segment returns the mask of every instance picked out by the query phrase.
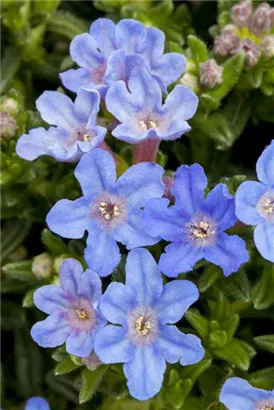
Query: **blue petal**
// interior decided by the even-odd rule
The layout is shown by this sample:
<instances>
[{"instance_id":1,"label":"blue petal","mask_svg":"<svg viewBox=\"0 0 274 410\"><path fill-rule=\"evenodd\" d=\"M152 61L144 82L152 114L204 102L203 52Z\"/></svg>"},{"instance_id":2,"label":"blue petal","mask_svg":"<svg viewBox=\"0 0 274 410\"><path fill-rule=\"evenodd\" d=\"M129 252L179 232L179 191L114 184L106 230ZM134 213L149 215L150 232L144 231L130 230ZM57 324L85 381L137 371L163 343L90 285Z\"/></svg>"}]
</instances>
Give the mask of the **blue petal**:
<instances>
[{"instance_id":1,"label":"blue petal","mask_svg":"<svg viewBox=\"0 0 274 410\"><path fill-rule=\"evenodd\" d=\"M261 255L266 259L272 262L274 262L274 223L267 222L263 222L265 223L260 224L255 228L254 235L254 241L257 248Z\"/></svg>"},{"instance_id":2,"label":"blue petal","mask_svg":"<svg viewBox=\"0 0 274 410\"><path fill-rule=\"evenodd\" d=\"M123 284L121 283L112 282L107 289L101 298L100 303L100 310L107 320L114 324L127 325L127 315L135 306L135 297L134 293Z\"/></svg>"},{"instance_id":3,"label":"blue petal","mask_svg":"<svg viewBox=\"0 0 274 410\"><path fill-rule=\"evenodd\" d=\"M163 114L167 115L170 120L179 120L177 119L187 120L193 117L197 109L198 105L198 97L194 94L192 90L182 85L176 85L172 91L167 97L163 106L162 110Z\"/></svg>"},{"instance_id":4,"label":"blue petal","mask_svg":"<svg viewBox=\"0 0 274 410\"><path fill-rule=\"evenodd\" d=\"M50 410L49 404L48 403L44 398L40 397L31 397L26 403L25 410Z\"/></svg>"},{"instance_id":5,"label":"blue petal","mask_svg":"<svg viewBox=\"0 0 274 410\"><path fill-rule=\"evenodd\" d=\"M59 286L53 285L47 285L39 288L35 291L33 296L34 302L37 308L46 313L50 314L58 310L61 311L67 308L69 302L63 290Z\"/></svg>"},{"instance_id":6,"label":"blue petal","mask_svg":"<svg viewBox=\"0 0 274 410\"><path fill-rule=\"evenodd\" d=\"M153 136L157 138L157 136L154 129L153 130L146 130L143 132L136 131L134 124L129 125L125 124L120 124L112 131L112 135L116 138L120 140L124 141L130 144L134 144L142 141L147 138L150 132L151 131L156 135ZM111 90L113 87L112 85Z\"/></svg>"},{"instance_id":7,"label":"blue petal","mask_svg":"<svg viewBox=\"0 0 274 410\"><path fill-rule=\"evenodd\" d=\"M116 266L119 264L121 257L119 248L113 238L109 235L105 233L102 229L98 227L94 224L90 230L87 240L87 246L85 250L85 258L90 269L96 272L101 276L106 276L112 273Z\"/></svg>"},{"instance_id":8,"label":"blue petal","mask_svg":"<svg viewBox=\"0 0 274 410\"><path fill-rule=\"evenodd\" d=\"M95 351L98 356L103 363L123 363L129 361L132 357L134 352L134 348L127 338L127 331L125 328L116 326L108 325L101 330L96 336L95 341Z\"/></svg>"},{"instance_id":9,"label":"blue petal","mask_svg":"<svg viewBox=\"0 0 274 410\"><path fill-rule=\"evenodd\" d=\"M178 322L183 316L188 309L199 297L199 293L197 287L191 282L187 280L174 280L164 285L162 294L160 298L155 307L158 312L159 316L159 320L164 324L170 323L171 324Z\"/></svg>"},{"instance_id":10,"label":"blue petal","mask_svg":"<svg viewBox=\"0 0 274 410\"><path fill-rule=\"evenodd\" d=\"M103 54L98 50L98 46L97 42L93 39L91 35L86 33L75 36L70 45L70 53L72 58L79 66L89 70L94 67L97 67L105 62L105 58Z\"/></svg>"},{"instance_id":11,"label":"blue petal","mask_svg":"<svg viewBox=\"0 0 274 410\"><path fill-rule=\"evenodd\" d=\"M79 90L74 104L74 109L78 119L79 119L80 123L84 124L88 124L89 127L96 125L97 116L100 108L100 95L97 90L91 91Z\"/></svg>"},{"instance_id":12,"label":"blue petal","mask_svg":"<svg viewBox=\"0 0 274 410\"><path fill-rule=\"evenodd\" d=\"M90 141L77 141L77 144L82 153L85 153L91 151L91 150L96 148L100 148L105 136L107 131L106 128L100 126L90 127L87 124L87 130L91 132L95 135Z\"/></svg>"},{"instance_id":13,"label":"blue petal","mask_svg":"<svg viewBox=\"0 0 274 410\"><path fill-rule=\"evenodd\" d=\"M127 169L117 181L115 185L114 191L119 195L126 197L130 208L143 207L148 199L160 197L164 194L164 184L162 181L164 170L160 165L153 163L145 162L134 165Z\"/></svg>"},{"instance_id":14,"label":"blue petal","mask_svg":"<svg viewBox=\"0 0 274 410\"><path fill-rule=\"evenodd\" d=\"M107 61L107 65L105 73L103 79L104 83L105 83L109 86L116 82L120 80L125 80L125 55L124 51L119 49L112 52Z\"/></svg>"},{"instance_id":15,"label":"blue petal","mask_svg":"<svg viewBox=\"0 0 274 410\"><path fill-rule=\"evenodd\" d=\"M258 179L263 183L269 187L274 187L274 144L272 139L272 143L265 149L260 157L257 162L256 167Z\"/></svg>"},{"instance_id":16,"label":"blue petal","mask_svg":"<svg viewBox=\"0 0 274 410\"><path fill-rule=\"evenodd\" d=\"M87 200L83 197L73 201L65 199L59 201L55 204L46 217L46 221L51 231L52 231L63 237L68 238L82 238L86 229L88 228L90 222L88 216L89 204Z\"/></svg>"},{"instance_id":17,"label":"blue petal","mask_svg":"<svg viewBox=\"0 0 274 410\"><path fill-rule=\"evenodd\" d=\"M115 50L115 25L112 21L112 20L104 18L100 18L93 22L90 28L90 32L91 36L95 39L100 48L100 50L105 54L103 55L108 56L111 52Z\"/></svg>"},{"instance_id":18,"label":"blue petal","mask_svg":"<svg viewBox=\"0 0 274 410\"><path fill-rule=\"evenodd\" d=\"M151 235L155 237L159 236L163 239L169 241L174 241L179 240L184 232L184 226L189 219L184 213L184 211L174 206L168 208L169 200L162 198L157 199L152 199L146 202L145 207L143 214L143 225L146 231Z\"/></svg>"},{"instance_id":19,"label":"blue petal","mask_svg":"<svg viewBox=\"0 0 274 410\"><path fill-rule=\"evenodd\" d=\"M216 245L211 246L204 249L204 258L208 261L217 265L221 267L225 276L227 276L234 272L238 271L241 265L249 260L249 255L246 249L245 241L236 235L229 235L222 233L218 236Z\"/></svg>"},{"instance_id":20,"label":"blue petal","mask_svg":"<svg viewBox=\"0 0 274 410\"><path fill-rule=\"evenodd\" d=\"M166 367L165 359L162 354L155 345L151 345L135 349L134 356L130 361L124 364L124 373L127 379L127 383L129 390L131 396L139 400L148 400L159 392L161 388Z\"/></svg>"},{"instance_id":21,"label":"blue petal","mask_svg":"<svg viewBox=\"0 0 274 410\"><path fill-rule=\"evenodd\" d=\"M256 207L257 203L261 196L265 193L267 188L262 184L258 182L254 181L246 181L240 185L236 193L235 199L236 209L236 215L239 219L241 221L247 224L256 225L256 224L264 222L265 219L258 214Z\"/></svg>"},{"instance_id":22,"label":"blue petal","mask_svg":"<svg viewBox=\"0 0 274 410\"><path fill-rule=\"evenodd\" d=\"M159 297L163 288L162 279L159 268L154 259L148 250L139 248L130 251L127 257L126 266L126 286L136 295L136 299L139 305L152 306Z\"/></svg>"},{"instance_id":23,"label":"blue petal","mask_svg":"<svg viewBox=\"0 0 274 410\"><path fill-rule=\"evenodd\" d=\"M97 273L94 272L90 270L86 270L81 276L80 282L78 284L78 295L86 297L93 305L97 305L99 301L102 294L102 285L101 280Z\"/></svg>"},{"instance_id":24,"label":"blue petal","mask_svg":"<svg viewBox=\"0 0 274 410\"><path fill-rule=\"evenodd\" d=\"M116 169L115 162L112 155L104 150L100 149L96 149L91 151L82 157L77 166L75 170L75 176L79 182L81 186L84 196L88 198L92 198L96 195L104 191L109 191L113 186L116 180Z\"/></svg>"},{"instance_id":25,"label":"blue petal","mask_svg":"<svg viewBox=\"0 0 274 410\"><path fill-rule=\"evenodd\" d=\"M164 140L175 140L181 137L184 133L188 132L191 128L189 124L185 121L182 119L175 119L170 122L167 130L163 131L164 130L155 130L158 137Z\"/></svg>"},{"instance_id":26,"label":"blue petal","mask_svg":"<svg viewBox=\"0 0 274 410\"><path fill-rule=\"evenodd\" d=\"M200 248L192 246L186 242L180 241L181 242L176 242L169 245L165 248L165 252L161 255L159 263L160 270L167 276L172 277L177 277L179 273L187 272L192 270L196 262L203 258L203 252Z\"/></svg>"},{"instance_id":27,"label":"blue petal","mask_svg":"<svg viewBox=\"0 0 274 410\"><path fill-rule=\"evenodd\" d=\"M182 333L178 330L176 326L171 326L161 325L160 328L159 338L157 344L162 352L166 360L170 363L175 363L179 361L183 365L189 365L194 364L200 361L204 356L205 352L201 344L201 340L197 337L193 335L186 335Z\"/></svg>"},{"instance_id":28,"label":"blue petal","mask_svg":"<svg viewBox=\"0 0 274 410\"><path fill-rule=\"evenodd\" d=\"M259 401L269 397L269 392L259 389L252 387L246 380L236 377L234 377L227 380L223 386L220 395L220 402L224 404L229 410L254 410L255 403Z\"/></svg>"},{"instance_id":29,"label":"blue petal","mask_svg":"<svg viewBox=\"0 0 274 410\"><path fill-rule=\"evenodd\" d=\"M41 115L42 119L49 124L58 126L69 131L72 129L76 128L79 124L74 112L74 107L73 103L69 97L62 93L54 91L45 91L36 101L36 106Z\"/></svg>"},{"instance_id":30,"label":"blue petal","mask_svg":"<svg viewBox=\"0 0 274 410\"><path fill-rule=\"evenodd\" d=\"M175 81L177 81L179 77L183 74L185 70L186 62L185 57L181 54L173 52L174 53L169 53L165 54L161 57L160 57L158 61L153 64L152 71L153 75L160 79L164 85L165 89L169 85Z\"/></svg>"},{"instance_id":31,"label":"blue petal","mask_svg":"<svg viewBox=\"0 0 274 410\"><path fill-rule=\"evenodd\" d=\"M59 312L55 312L57 313L53 313L44 320L36 323L31 329L31 335L33 339L39 346L44 347L55 347L59 346L63 344L67 338L71 330L68 320Z\"/></svg>"},{"instance_id":32,"label":"blue petal","mask_svg":"<svg viewBox=\"0 0 274 410\"><path fill-rule=\"evenodd\" d=\"M137 247L154 245L155 243L159 242L160 238L156 238L149 235L145 230L142 221L142 216L143 210L136 210L131 212L127 221L116 228L113 232L113 236L116 241L121 243L125 245L128 249L132 249Z\"/></svg>"},{"instance_id":33,"label":"blue petal","mask_svg":"<svg viewBox=\"0 0 274 410\"><path fill-rule=\"evenodd\" d=\"M176 205L182 207L187 214L192 215L196 213L204 202L204 191L207 185L207 179L203 169L199 164L194 164L190 166L183 165L179 167L175 174L175 181L173 185L172 192L176 199Z\"/></svg>"},{"instance_id":34,"label":"blue petal","mask_svg":"<svg viewBox=\"0 0 274 410\"><path fill-rule=\"evenodd\" d=\"M77 297L78 295L78 288L81 283L82 276L83 272L83 268L80 262L75 259L71 258L67 258L69 259L64 260L60 268L60 283L61 287L65 293L65 294L70 296Z\"/></svg>"},{"instance_id":35,"label":"blue petal","mask_svg":"<svg viewBox=\"0 0 274 410\"><path fill-rule=\"evenodd\" d=\"M60 77L63 84L68 90L75 92L77 92L79 88L81 88L87 86L90 82L90 75L89 71L83 68L78 68L80 69L70 69L64 72L60 73ZM96 88L98 87L94 87L92 88Z\"/></svg>"},{"instance_id":36,"label":"blue petal","mask_svg":"<svg viewBox=\"0 0 274 410\"><path fill-rule=\"evenodd\" d=\"M165 34L160 30L154 27L148 27L146 31L146 37L141 54L149 61L151 65L151 69L154 69L157 64L158 59L162 56L164 52L165 40ZM170 70L171 66L167 69Z\"/></svg>"},{"instance_id":37,"label":"blue petal","mask_svg":"<svg viewBox=\"0 0 274 410\"><path fill-rule=\"evenodd\" d=\"M72 354L81 357L85 357L89 356L89 355L93 349L94 345L94 333L90 331L84 331L76 329L74 329L70 334L67 339L66 342L66 351L70 354Z\"/></svg>"},{"instance_id":38,"label":"blue petal","mask_svg":"<svg viewBox=\"0 0 274 410\"><path fill-rule=\"evenodd\" d=\"M204 209L216 221L218 226L218 230L222 231L227 229L233 226L237 220L235 213L235 200L233 196L229 194L228 187L224 184L218 184L207 196Z\"/></svg>"},{"instance_id":39,"label":"blue petal","mask_svg":"<svg viewBox=\"0 0 274 410\"><path fill-rule=\"evenodd\" d=\"M136 20L132 19L124 19L120 20L116 26L115 32L116 38L116 48L120 48L128 54L135 53L137 54L146 38L146 29L142 23Z\"/></svg>"},{"instance_id":40,"label":"blue petal","mask_svg":"<svg viewBox=\"0 0 274 410\"><path fill-rule=\"evenodd\" d=\"M30 130L28 134L22 135L19 139L16 146L16 151L17 155L26 160L32 161L40 156L45 154L54 156L53 151L53 146L57 144L56 137L56 131L51 128L48 131L41 127L34 129Z\"/></svg>"}]
</instances>

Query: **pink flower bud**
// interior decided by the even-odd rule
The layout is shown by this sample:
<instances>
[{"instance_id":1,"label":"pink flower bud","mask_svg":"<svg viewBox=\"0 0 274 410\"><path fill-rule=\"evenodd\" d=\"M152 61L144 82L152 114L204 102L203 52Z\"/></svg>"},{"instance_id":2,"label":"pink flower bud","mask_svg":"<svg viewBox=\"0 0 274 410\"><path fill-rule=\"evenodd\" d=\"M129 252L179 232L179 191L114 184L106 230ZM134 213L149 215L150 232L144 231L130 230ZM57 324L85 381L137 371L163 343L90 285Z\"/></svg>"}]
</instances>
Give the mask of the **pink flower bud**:
<instances>
[{"instance_id":1,"label":"pink flower bud","mask_svg":"<svg viewBox=\"0 0 274 410\"><path fill-rule=\"evenodd\" d=\"M223 56L227 56L236 53L239 49L240 51L240 40L238 36L229 28L229 29L224 28L220 35L216 37L214 44L214 49L216 53L221 55Z\"/></svg>"},{"instance_id":2,"label":"pink flower bud","mask_svg":"<svg viewBox=\"0 0 274 410\"><path fill-rule=\"evenodd\" d=\"M260 45L260 49L262 53L262 55L266 58L270 58L274 57L274 35L266 35Z\"/></svg>"},{"instance_id":3,"label":"pink flower bud","mask_svg":"<svg viewBox=\"0 0 274 410\"><path fill-rule=\"evenodd\" d=\"M222 80L223 67L218 65L214 59L210 59L204 63L200 64L200 75L199 80L201 85L210 89L212 89L221 84Z\"/></svg>"},{"instance_id":4,"label":"pink flower bud","mask_svg":"<svg viewBox=\"0 0 274 410\"><path fill-rule=\"evenodd\" d=\"M232 20L234 24L235 24L240 28L244 27L249 25L250 19L252 12L252 4L250 1L246 1L236 5L232 8L231 15Z\"/></svg>"},{"instance_id":5,"label":"pink flower bud","mask_svg":"<svg viewBox=\"0 0 274 410\"><path fill-rule=\"evenodd\" d=\"M271 26L270 12L271 10L270 6L266 3L262 3L255 11L252 16L250 26L250 30L255 34L258 36L262 36L265 32L269 30Z\"/></svg>"},{"instance_id":6,"label":"pink flower bud","mask_svg":"<svg viewBox=\"0 0 274 410\"><path fill-rule=\"evenodd\" d=\"M163 176L162 180L165 185L165 189L163 197L168 199L170 200L174 200L174 196L172 194L172 185L173 187L174 179L172 177L168 176Z\"/></svg>"},{"instance_id":7,"label":"pink flower bud","mask_svg":"<svg viewBox=\"0 0 274 410\"><path fill-rule=\"evenodd\" d=\"M17 125L16 121L8 112L4 111L5 112L0 112L0 133L1 137L5 139L9 139L13 137L14 136L17 129Z\"/></svg>"},{"instance_id":8,"label":"pink flower bud","mask_svg":"<svg viewBox=\"0 0 274 410\"><path fill-rule=\"evenodd\" d=\"M259 46L252 41L248 39L245 39L241 41L241 48L244 53L245 53L246 61L246 65L249 67L251 67L255 65L258 61L260 54Z\"/></svg>"}]
</instances>

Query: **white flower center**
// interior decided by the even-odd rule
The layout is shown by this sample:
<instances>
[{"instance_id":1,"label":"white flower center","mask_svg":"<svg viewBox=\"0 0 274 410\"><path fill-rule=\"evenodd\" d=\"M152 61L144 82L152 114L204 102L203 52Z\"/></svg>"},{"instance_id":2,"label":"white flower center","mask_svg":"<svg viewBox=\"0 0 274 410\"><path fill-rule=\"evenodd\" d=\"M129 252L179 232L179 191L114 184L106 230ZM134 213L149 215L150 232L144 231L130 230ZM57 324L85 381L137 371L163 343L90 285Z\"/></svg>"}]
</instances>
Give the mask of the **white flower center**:
<instances>
[{"instance_id":1,"label":"white flower center","mask_svg":"<svg viewBox=\"0 0 274 410\"><path fill-rule=\"evenodd\" d=\"M158 319L157 312L153 308L146 306L139 306L129 313L127 322L128 324L128 334L133 343L141 346L146 345L152 343L156 339L158 332Z\"/></svg>"},{"instance_id":2,"label":"white flower center","mask_svg":"<svg viewBox=\"0 0 274 410\"><path fill-rule=\"evenodd\" d=\"M260 198L256 205L256 208L259 214L266 219L271 222L274 222L274 190L272 190L264 193Z\"/></svg>"},{"instance_id":3,"label":"white flower center","mask_svg":"<svg viewBox=\"0 0 274 410\"><path fill-rule=\"evenodd\" d=\"M152 120L148 119L149 120L143 120L139 121L139 126L143 132L144 131L145 131L149 129L157 129L158 127L158 126L157 122L156 122Z\"/></svg>"},{"instance_id":4,"label":"white flower center","mask_svg":"<svg viewBox=\"0 0 274 410\"><path fill-rule=\"evenodd\" d=\"M74 300L69 307L67 313L68 318L70 323L72 327L82 330L90 330L96 326L97 322L97 316L95 311L88 300L82 297L81 298Z\"/></svg>"},{"instance_id":5,"label":"white flower center","mask_svg":"<svg viewBox=\"0 0 274 410\"><path fill-rule=\"evenodd\" d=\"M255 409L253 410L274 410L274 397L270 397L270 398L263 400L257 403L256 402Z\"/></svg>"},{"instance_id":6,"label":"white flower center","mask_svg":"<svg viewBox=\"0 0 274 410\"><path fill-rule=\"evenodd\" d=\"M194 217L187 226L188 234L188 238L195 246L202 247L210 245L214 243L216 239L216 223L209 216L202 214L198 214L194 216Z\"/></svg>"}]
</instances>

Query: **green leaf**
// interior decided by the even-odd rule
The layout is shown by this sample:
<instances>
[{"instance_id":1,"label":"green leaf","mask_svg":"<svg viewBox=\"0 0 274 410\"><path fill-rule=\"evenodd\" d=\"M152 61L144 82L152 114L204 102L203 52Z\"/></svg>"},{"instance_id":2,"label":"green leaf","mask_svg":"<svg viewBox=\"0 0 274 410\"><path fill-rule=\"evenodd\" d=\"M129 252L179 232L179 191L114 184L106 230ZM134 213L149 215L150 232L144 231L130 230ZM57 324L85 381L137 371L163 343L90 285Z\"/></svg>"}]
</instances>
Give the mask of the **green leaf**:
<instances>
[{"instance_id":1,"label":"green leaf","mask_svg":"<svg viewBox=\"0 0 274 410\"><path fill-rule=\"evenodd\" d=\"M88 25L81 19L76 17L70 13L62 11L58 11L52 15L48 25L48 31L58 35L63 36L71 40L77 35L88 31Z\"/></svg>"},{"instance_id":2,"label":"green leaf","mask_svg":"<svg viewBox=\"0 0 274 410\"><path fill-rule=\"evenodd\" d=\"M244 269L239 269L241 270L226 278L223 278L218 284L223 291L231 298L234 300L248 302L251 297L251 289L250 284L248 278Z\"/></svg>"},{"instance_id":3,"label":"green leaf","mask_svg":"<svg viewBox=\"0 0 274 410\"><path fill-rule=\"evenodd\" d=\"M81 404L86 402L90 400L96 392L102 381L105 374L108 369L108 366L101 366L95 371L91 371L87 369L87 368L83 370L82 375L82 383L79 395L79 403Z\"/></svg>"},{"instance_id":4,"label":"green leaf","mask_svg":"<svg viewBox=\"0 0 274 410\"><path fill-rule=\"evenodd\" d=\"M5 278L26 282L34 282L34 283L38 281L32 271L32 260L27 260L25 261L17 262L5 264L2 268L3 273L4 271Z\"/></svg>"},{"instance_id":5,"label":"green leaf","mask_svg":"<svg viewBox=\"0 0 274 410\"><path fill-rule=\"evenodd\" d=\"M186 319L192 326L203 340L204 341L208 339L209 333L209 323L208 319L207 319L201 315L197 309L191 308L184 314Z\"/></svg>"},{"instance_id":6,"label":"green leaf","mask_svg":"<svg viewBox=\"0 0 274 410\"><path fill-rule=\"evenodd\" d=\"M274 389L274 366L272 367L271 367L256 371L248 375L248 381L255 387L260 388L266 390L270 390Z\"/></svg>"},{"instance_id":7,"label":"green leaf","mask_svg":"<svg viewBox=\"0 0 274 410\"><path fill-rule=\"evenodd\" d=\"M274 334L270 335L266 335L254 337L254 342L263 350L270 351L268 352L274 353Z\"/></svg>"},{"instance_id":8,"label":"green leaf","mask_svg":"<svg viewBox=\"0 0 274 410\"><path fill-rule=\"evenodd\" d=\"M261 279L257 282L252 291L252 296L255 309L260 310L269 308L270 306L274 304L274 297L273 293L274 285L274 271L273 266L271 263L270 266L264 269Z\"/></svg>"},{"instance_id":9,"label":"green leaf","mask_svg":"<svg viewBox=\"0 0 274 410\"><path fill-rule=\"evenodd\" d=\"M16 221L11 220L6 223L3 228L1 232L1 263L14 251L20 246L29 232L31 225L29 221L23 220L14 220Z\"/></svg>"},{"instance_id":10,"label":"green leaf","mask_svg":"<svg viewBox=\"0 0 274 410\"><path fill-rule=\"evenodd\" d=\"M234 338L225 347L218 349L212 349L215 356L226 361L227 362L239 368L240 370L247 371L250 365L251 358L256 354L256 351L249 345L245 342L239 339Z\"/></svg>"},{"instance_id":11,"label":"green leaf","mask_svg":"<svg viewBox=\"0 0 274 410\"><path fill-rule=\"evenodd\" d=\"M23 299L22 306L25 308L30 308L34 306L33 295L36 289L32 289L28 291L25 295Z\"/></svg>"},{"instance_id":12,"label":"green leaf","mask_svg":"<svg viewBox=\"0 0 274 410\"><path fill-rule=\"evenodd\" d=\"M62 239L47 229L43 229L41 239L43 243L52 254L58 256L62 254L68 253L68 246L64 243Z\"/></svg>"},{"instance_id":13,"label":"green leaf","mask_svg":"<svg viewBox=\"0 0 274 410\"><path fill-rule=\"evenodd\" d=\"M119 264L114 270L112 274L112 281L118 282L125 283L125 274L126 256L124 255L122 255L121 260Z\"/></svg>"},{"instance_id":14,"label":"green leaf","mask_svg":"<svg viewBox=\"0 0 274 410\"><path fill-rule=\"evenodd\" d=\"M204 62L208 60L208 52L206 44L204 42L194 35L189 35L188 38L188 44L190 48L193 58L195 61L197 65Z\"/></svg>"},{"instance_id":15,"label":"green leaf","mask_svg":"<svg viewBox=\"0 0 274 410\"><path fill-rule=\"evenodd\" d=\"M20 66L20 63L21 59L20 54L17 49L11 46L9 46L5 51L1 66L1 89L0 87L1 94L8 90L9 87L12 81Z\"/></svg>"},{"instance_id":16,"label":"green leaf","mask_svg":"<svg viewBox=\"0 0 274 410\"><path fill-rule=\"evenodd\" d=\"M71 360L73 359L71 359L69 355L68 357L61 361L55 368L54 372L55 376L63 375L64 374L69 373L78 368L80 366Z\"/></svg>"},{"instance_id":17,"label":"green leaf","mask_svg":"<svg viewBox=\"0 0 274 410\"><path fill-rule=\"evenodd\" d=\"M199 277L198 284L199 291L203 293L204 292L210 288L216 281L218 279L222 276L222 272L220 268L216 266L212 265L208 265L204 270L203 274Z\"/></svg>"}]
</instances>

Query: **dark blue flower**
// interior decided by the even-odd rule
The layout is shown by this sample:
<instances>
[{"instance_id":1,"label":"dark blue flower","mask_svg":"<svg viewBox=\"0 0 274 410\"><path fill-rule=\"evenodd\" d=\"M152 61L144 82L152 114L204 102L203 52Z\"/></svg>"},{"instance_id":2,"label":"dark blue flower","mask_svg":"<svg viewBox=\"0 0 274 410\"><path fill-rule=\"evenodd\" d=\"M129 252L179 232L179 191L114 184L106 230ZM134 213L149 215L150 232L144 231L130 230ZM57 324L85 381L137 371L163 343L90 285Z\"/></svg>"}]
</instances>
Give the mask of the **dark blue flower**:
<instances>
[{"instance_id":1,"label":"dark blue flower","mask_svg":"<svg viewBox=\"0 0 274 410\"><path fill-rule=\"evenodd\" d=\"M228 410L270 410L274 408L274 390L268 391L252 387L246 380L236 377L234 377L227 380L224 385L221 392L220 397L220 402L226 406Z\"/></svg>"},{"instance_id":2,"label":"dark blue flower","mask_svg":"<svg viewBox=\"0 0 274 410\"><path fill-rule=\"evenodd\" d=\"M169 140L173 140L178 138L184 133L190 130L190 127L186 120L190 119L195 114L199 100L192 90L182 85L177 85L162 104L162 91L157 81L153 79L147 70L141 67L137 67L132 72L127 85L122 81L116 82L108 91L106 97L106 105L108 110L122 123L116 127L112 133L116 138L131 143L136 143L148 138L153 138Z\"/></svg>"},{"instance_id":3,"label":"dark blue flower","mask_svg":"<svg viewBox=\"0 0 274 410\"><path fill-rule=\"evenodd\" d=\"M36 104L37 108L41 115L42 119L52 126L47 130L42 127L30 130L28 134L22 135L17 144L16 151L19 156L27 160L31 161L42 155L49 155L61 161L76 161L85 153L100 145L103 142L107 129L97 125L97 116L99 109L100 97L97 91L88 92L81 89L73 103L69 97L62 93L53 91L46 91L37 99Z\"/></svg>"},{"instance_id":4,"label":"dark blue flower","mask_svg":"<svg viewBox=\"0 0 274 410\"><path fill-rule=\"evenodd\" d=\"M25 410L50 410L50 408L48 403L44 398L40 397L33 397L27 400L25 407Z\"/></svg>"},{"instance_id":5,"label":"dark blue flower","mask_svg":"<svg viewBox=\"0 0 274 410\"><path fill-rule=\"evenodd\" d=\"M234 225L236 221L234 198L229 194L227 186L219 183L204 199L204 191L207 185L207 179L202 167L197 164L190 166L182 166L176 171L172 192L176 199L175 206L168 207L169 200L165 199L152 200L148 202L143 216L143 224L147 232L156 237L158 236L173 243L166 247L165 252L161 257L159 265L161 270L168 276L175 277L180 273L190 271L196 262L203 258L221 267L226 276L238 270L241 264L247 261L249 257L243 240L235 235L229 235L223 232Z\"/></svg>"},{"instance_id":6,"label":"dark blue flower","mask_svg":"<svg viewBox=\"0 0 274 410\"><path fill-rule=\"evenodd\" d=\"M71 57L81 68L69 70L61 74L61 78L64 85L69 89L76 92L80 87L88 90L97 89L103 97L107 89L114 83L119 80L127 81L133 68L137 66L143 66L147 68L165 91L168 85L177 80L183 74L185 67L185 60L184 56L178 53L172 53L164 54L165 35L162 31L153 27L146 28L141 22L131 19L122 19L116 26L110 19L100 18L91 25L89 34L87 33L76 36L71 43L70 49Z\"/></svg>"},{"instance_id":7,"label":"dark blue flower","mask_svg":"<svg viewBox=\"0 0 274 410\"><path fill-rule=\"evenodd\" d=\"M158 393L161 387L166 366L166 361L170 363L180 362L181 365L187 365L199 362L204 357L204 350L201 345L200 339L193 335L181 333L174 324L179 321L187 310L199 297L198 289L192 282L185 280L178 280L170 282L163 286L161 274L156 262L148 251L144 249L134 249L128 253L126 265L126 285L114 282L110 284L107 290L101 298L100 307L101 312L110 322L120 326L108 325L98 333L95 343L95 350L101 361L105 363L124 363L124 371L130 393L135 399L146 400Z\"/></svg>"},{"instance_id":8,"label":"dark blue flower","mask_svg":"<svg viewBox=\"0 0 274 410\"><path fill-rule=\"evenodd\" d=\"M101 296L101 281L99 277L95 272L88 270L83 273L82 265L76 259L66 259L63 263L60 269L60 286L52 285L45 285L34 292L34 303L40 310L50 315L44 320L36 323L31 330L31 335L35 342L44 347L56 347L61 345L66 342L66 349L68 353L83 357L87 357L92 351L94 344L94 339L99 330L106 324L105 320L97 309L99 300Z\"/></svg>"},{"instance_id":9,"label":"dark blue flower","mask_svg":"<svg viewBox=\"0 0 274 410\"><path fill-rule=\"evenodd\" d=\"M82 187L83 197L73 201L65 199L61 200L52 208L47 217L47 223L52 231L66 238L82 238L86 229L88 232L87 247L85 251L85 257L90 268L95 271L101 276L105 276L111 273L120 260L120 251L116 242L122 242L128 249L154 244L160 239L149 236L144 229L141 222L142 209L148 199L161 197L164 192L164 186L162 182L163 168L155 163L140 163L129 168L120 178L116 180L115 162L111 154L101 149L97 149L83 156L76 168L75 175Z\"/></svg>"},{"instance_id":10,"label":"dark blue flower","mask_svg":"<svg viewBox=\"0 0 274 410\"><path fill-rule=\"evenodd\" d=\"M264 150L257 162L256 171L257 169L257 176L260 182L252 181L247 181L241 184L236 193L236 214L239 219L246 224L251 225L257 225L254 232L254 240L257 248L262 256L266 259L274 263L274 141L273 139L270 146Z\"/></svg>"}]
</instances>

